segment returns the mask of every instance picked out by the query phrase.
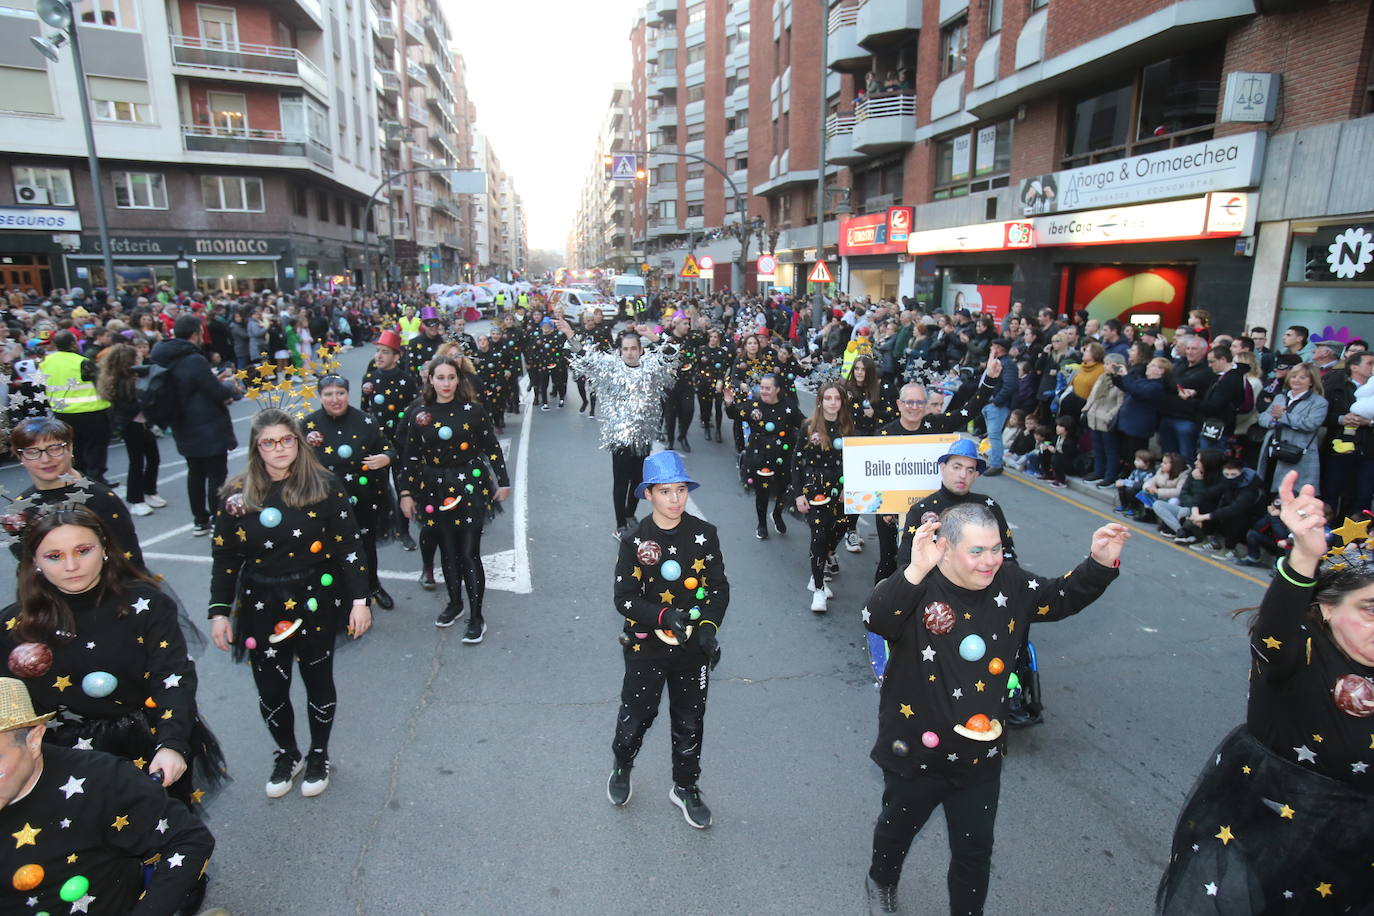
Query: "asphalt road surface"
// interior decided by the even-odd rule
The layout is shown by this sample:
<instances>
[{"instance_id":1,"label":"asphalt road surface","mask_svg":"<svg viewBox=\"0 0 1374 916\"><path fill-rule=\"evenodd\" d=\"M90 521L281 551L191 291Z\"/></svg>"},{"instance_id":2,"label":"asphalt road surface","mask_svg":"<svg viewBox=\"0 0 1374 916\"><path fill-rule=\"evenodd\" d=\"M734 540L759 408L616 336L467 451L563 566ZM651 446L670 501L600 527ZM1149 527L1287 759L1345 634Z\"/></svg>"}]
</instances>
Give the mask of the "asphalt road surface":
<instances>
[{"instance_id":1,"label":"asphalt road surface","mask_svg":"<svg viewBox=\"0 0 1374 916\"><path fill-rule=\"evenodd\" d=\"M212 805L209 822L218 840L207 904L240 916L279 914L388 914L511 913L837 914L866 912L862 888L881 791L880 772L867 756L876 730L877 693L868 667L859 612L871 588L878 544L866 520L864 553L844 553L828 616L809 612L805 525L761 543L754 538L752 501L738 486L730 442L706 444L695 430L687 468L704 485L693 494L694 510L719 527L733 593L708 704L701 788L715 818L710 831L692 830L670 803L668 719L664 709L638 760L631 804L615 810L604 794L621 675L620 620L610 600L615 551L608 457L597 449L597 425L578 412L576 390L563 410L524 412L506 426L514 495L486 533L488 634L480 646L461 645L462 627L434 628L443 593L418 588L418 554L384 547L380 566L398 607L378 614L373 632L338 656L339 711L331 745L332 785L317 799L264 797L273 746L261 721L249 672L212 648L199 661L201 710L223 742L235 781ZM1059 916L1148 913L1183 797L1214 746L1244 715L1248 644L1232 610L1257 604L1268 577L1226 567L1137 530L1109 593L1076 618L1034 627L1047 706L1045 725L1010 735L988 912ZM1009 474L976 487L1001 501L1013 525L1022 564L1044 574L1063 573L1083 558L1103 508ZM198 620L207 601L209 539L190 537L182 464L170 438L162 440L164 509L136 521L149 565L169 579ZM946 912L944 819L936 815L912 847L899 892L906 913ZM345 373L357 383L372 349L344 354ZM246 400L233 409L242 447L254 407ZM0 470L0 482L16 493L27 481L12 463ZM111 451L111 478L123 478L124 451ZM297 685L299 732L304 737L303 698ZM231 458L231 472L243 466L243 448Z\"/></svg>"}]
</instances>

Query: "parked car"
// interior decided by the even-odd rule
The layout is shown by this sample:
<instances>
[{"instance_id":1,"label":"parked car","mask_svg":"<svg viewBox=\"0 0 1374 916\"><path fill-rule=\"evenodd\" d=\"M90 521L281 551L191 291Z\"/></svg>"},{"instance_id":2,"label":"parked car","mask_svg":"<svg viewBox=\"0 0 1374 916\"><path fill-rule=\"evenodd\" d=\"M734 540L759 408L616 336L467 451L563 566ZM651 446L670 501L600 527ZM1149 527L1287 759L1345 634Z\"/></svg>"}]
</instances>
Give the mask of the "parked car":
<instances>
[{"instance_id":1,"label":"parked car","mask_svg":"<svg viewBox=\"0 0 1374 916\"><path fill-rule=\"evenodd\" d=\"M580 322L584 311L589 308L600 308L603 320L612 321L616 319L618 307L615 302L597 290L579 289L565 287L552 290L548 299L548 308L551 312L557 305L563 307L565 318L572 323Z\"/></svg>"}]
</instances>

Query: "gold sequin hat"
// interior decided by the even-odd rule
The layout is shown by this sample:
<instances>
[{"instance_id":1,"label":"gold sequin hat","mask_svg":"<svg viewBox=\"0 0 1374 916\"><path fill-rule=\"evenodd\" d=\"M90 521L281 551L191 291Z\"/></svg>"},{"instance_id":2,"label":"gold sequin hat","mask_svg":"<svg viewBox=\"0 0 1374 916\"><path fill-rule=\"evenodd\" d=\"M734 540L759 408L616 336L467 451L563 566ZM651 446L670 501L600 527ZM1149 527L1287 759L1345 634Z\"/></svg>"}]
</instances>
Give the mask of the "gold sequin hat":
<instances>
[{"instance_id":1,"label":"gold sequin hat","mask_svg":"<svg viewBox=\"0 0 1374 916\"><path fill-rule=\"evenodd\" d=\"M31 727L45 722L53 717L56 713L50 713L40 716L36 715L27 689L22 681L12 678L0 678L0 732L4 732Z\"/></svg>"}]
</instances>

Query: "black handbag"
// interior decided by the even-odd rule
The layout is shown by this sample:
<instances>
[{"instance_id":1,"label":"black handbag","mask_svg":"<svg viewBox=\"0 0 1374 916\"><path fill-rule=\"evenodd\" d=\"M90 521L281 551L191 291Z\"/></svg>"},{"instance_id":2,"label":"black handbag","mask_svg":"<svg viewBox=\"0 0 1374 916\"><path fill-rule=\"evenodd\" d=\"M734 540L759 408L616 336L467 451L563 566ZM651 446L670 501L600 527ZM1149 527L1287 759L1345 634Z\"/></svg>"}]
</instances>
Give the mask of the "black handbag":
<instances>
[{"instance_id":1,"label":"black handbag","mask_svg":"<svg viewBox=\"0 0 1374 916\"><path fill-rule=\"evenodd\" d=\"M1278 431L1275 429L1275 434L1270 438L1267 450L1267 458L1272 462L1279 462L1292 465L1300 463L1307 450L1315 441L1318 433L1314 432L1305 446L1300 446L1296 444L1280 440Z\"/></svg>"}]
</instances>

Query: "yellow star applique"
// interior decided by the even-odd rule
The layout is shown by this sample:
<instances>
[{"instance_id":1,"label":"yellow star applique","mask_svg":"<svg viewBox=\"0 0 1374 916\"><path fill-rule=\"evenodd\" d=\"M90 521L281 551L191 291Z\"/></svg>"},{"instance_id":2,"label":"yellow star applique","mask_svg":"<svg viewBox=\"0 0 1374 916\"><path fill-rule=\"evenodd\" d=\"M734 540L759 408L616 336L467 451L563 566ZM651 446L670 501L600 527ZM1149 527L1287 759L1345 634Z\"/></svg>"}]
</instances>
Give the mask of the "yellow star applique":
<instances>
[{"instance_id":1,"label":"yellow star applique","mask_svg":"<svg viewBox=\"0 0 1374 916\"><path fill-rule=\"evenodd\" d=\"M1323 741L1323 737L1319 734L1313 734L1312 738L1315 743L1320 743Z\"/></svg>"},{"instance_id":2,"label":"yellow star applique","mask_svg":"<svg viewBox=\"0 0 1374 916\"><path fill-rule=\"evenodd\" d=\"M1248 765L1242 766L1242 773L1245 775L1249 775L1252 773L1252 769Z\"/></svg>"},{"instance_id":3,"label":"yellow star applique","mask_svg":"<svg viewBox=\"0 0 1374 916\"><path fill-rule=\"evenodd\" d=\"M935 674L931 674L930 676L929 674L929 681L933 682L937 679Z\"/></svg>"},{"instance_id":4,"label":"yellow star applique","mask_svg":"<svg viewBox=\"0 0 1374 916\"><path fill-rule=\"evenodd\" d=\"M23 828L16 832L11 834L16 840L16 849L26 845L36 845L36 837L42 830L42 828L33 828L26 822Z\"/></svg>"},{"instance_id":5,"label":"yellow star applique","mask_svg":"<svg viewBox=\"0 0 1374 916\"><path fill-rule=\"evenodd\" d=\"M1229 826L1222 826L1219 833L1214 836L1222 841L1223 845L1227 845L1231 840L1235 838Z\"/></svg>"},{"instance_id":6,"label":"yellow star applique","mask_svg":"<svg viewBox=\"0 0 1374 916\"><path fill-rule=\"evenodd\" d=\"M247 534L245 530L241 527L235 531L237 536L241 542L246 542Z\"/></svg>"},{"instance_id":7,"label":"yellow star applique","mask_svg":"<svg viewBox=\"0 0 1374 916\"><path fill-rule=\"evenodd\" d=\"M13 630L17 622L17 618L12 618L6 621L6 630Z\"/></svg>"},{"instance_id":8,"label":"yellow star applique","mask_svg":"<svg viewBox=\"0 0 1374 916\"><path fill-rule=\"evenodd\" d=\"M697 572L704 572L706 566L705 561L698 557L691 566L692 569Z\"/></svg>"},{"instance_id":9,"label":"yellow star applique","mask_svg":"<svg viewBox=\"0 0 1374 916\"><path fill-rule=\"evenodd\" d=\"M169 647L169 642L165 640L160 641L158 647L162 649L165 649Z\"/></svg>"},{"instance_id":10,"label":"yellow star applique","mask_svg":"<svg viewBox=\"0 0 1374 916\"><path fill-rule=\"evenodd\" d=\"M1327 882L1320 882L1315 889L1318 894L1324 898L1330 896L1332 893L1332 885Z\"/></svg>"},{"instance_id":11,"label":"yellow star applique","mask_svg":"<svg viewBox=\"0 0 1374 916\"><path fill-rule=\"evenodd\" d=\"M640 566L635 566L632 572L632 577L638 580L642 580L642 570Z\"/></svg>"},{"instance_id":12,"label":"yellow star applique","mask_svg":"<svg viewBox=\"0 0 1374 916\"><path fill-rule=\"evenodd\" d=\"M140 757L133 760L132 762L136 768L141 769L146 766L146 760Z\"/></svg>"},{"instance_id":13,"label":"yellow star applique","mask_svg":"<svg viewBox=\"0 0 1374 916\"><path fill-rule=\"evenodd\" d=\"M1333 529L1332 533L1341 536L1344 545L1348 545L1354 540L1368 537L1368 530L1372 520L1357 522L1347 517L1340 527Z\"/></svg>"},{"instance_id":14,"label":"yellow star applique","mask_svg":"<svg viewBox=\"0 0 1374 916\"><path fill-rule=\"evenodd\" d=\"M965 620L971 620L971 613L967 612L965 612L963 616Z\"/></svg>"},{"instance_id":15,"label":"yellow star applique","mask_svg":"<svg viewBox=\"0 0 1374 916\"><path fill-rule=\"evenodd\" d=\"M1263 638L1264 643L1268 648L1277 650L1281 648L1282 642L1271 636Z\"/></svg>"},{"instance_id":16,"label":"yellow star applique","mask_svg":"<svg viewBox=\"0 0 1374 916\"><path fill-rule=\"evenodd\" d=\"M1041 606L1037 608L1037 615L1042 616L1047 616L1050 611L1050 606Z\"/></svg>"},{"instance_id":17,"label":"yellow star applique","mask_svg":"<svg viewBox=\"0 0 1374 916\"><path fill-rule=\"evenodd\" d=\"M285 609L289 611L294 609L297 603L292 599L288 599L284 604Z\"/></svg>"},{"instance_id":18,"label":"yellow star applique","mask_svg":"<svg viewBox=\"0 0 1374 916\"><path fill-rule=\"evenodd\" d=\"M63 692L68 688L72 686L72 682L69 676L62 675L57 677L53 687L59 691L59 693Z\"/></svg>"},{"instance_id":19,"label":"yellow star applique","mask_svg":"<svg viewBox=\"0 0 1374 916\"><path fill-rule=\"evenodd\" d=\"M129 823L128 815L118 815L111 826L117 831L122 831Z\"/></svg>"},{"instance_id":20,"label":"yellow star applique","mask_svg":"<svg viewBox=\"0 0 1374 916\"><path fill-rule=\"evenodd\" d=\"M1016 625L1015 619L1008 620L1008 632L1010 633L1014 632Z\"/></svg>"},{"instance_id":21,"label":"yellow star applique","mask_svg":"<svg viewBox=\"0 0 1374 916\"><path fill-rule=\"evenodd\" d=\"M74 853L67 856L67 864L75 864L78 859L78 855Z\"/></svg>"},{"instance_id":22,"label":"yellow star applique","mask_svg":"<svg viewBox=\"0 0 1374 916\"><path fill-rule=\"evenodd\" d=\"M205 794L203 790L195 789L191 794L191 802L198 805L202 800Z\"/></svg>"},{"instance_id":23,"label":"yellow star applique","mask_svg":"<svg viewBox=\"0 0 1374 916\"><path fill-rule=\"evenodd\" d=\"M166 709L163 713L161 717L164 721L173 718L173 711L170 709Z\"/></svg>"},{"instance_id":24,"label":"yellow star applique","mask_svg":"<svg viewBox=\"0 0 1374 916\"><path fill-rule=\"evenodd\" d=\"M222 547L224 542L222 536L217 535L213 538L213 542L216 547Z\"/></svg>"},{"instance_id":25,"label":"yellow star applique","mask_svg":"<svg viewBox=\"0 0 1374 916\"><path fill-rule=\"evenodd\" d=\"M986 684L980 680L975 683L976 690L979 692L984 692Z\"/></svg>"},{"instance_id":26,"label":"yellow star applique","mask_svg":"<svg viewBox=\"0 0 1374 916\"><path fill-rule=\"evenodd\" d=\"M307 516L310 518L317 518L317 514L314 510L307 512Z\"/></svg>"},{"instance_id":27,"label":"yellow star applique","mask_svg":"<svg viewBox=\"0 0 1374 916\"><path fill-rule=\"evenodd\" d=\"M1286 804L1283 804L1278 812L1281 818L1292 819L1296 811Z\"/></svg>"},{"instance_id":28,"label":"yellow star applique","mask_svg":"<svg viewBox=\"0 0 1374 916\"><path fill-rule=\"evenodd\" d=\"M637 652L641 651L640 644L636 643L632 647L632 651Z\"/></svg>"},{"instance_id":29,"label":"yellow star applique","mask_svg":"<svg viewBox=\"0 0 1374 916\"><path fill-rule=\"evenodd\" d=\"M900 714L909 719L914 713L909 704L904 703L900 705L899 710Z\"/></svg>"},{"instance_id":30,"label":"yellow star applique","mask_svg":"<svg viewBox=\"0 0 1374 916\"><path fill-rule=\"evenodd\" d=\"M659 598L666 604L671 604L674 598L673 594L669 591L665 590L664 592L660 593Z\"/></svg>"}]
</instances>

